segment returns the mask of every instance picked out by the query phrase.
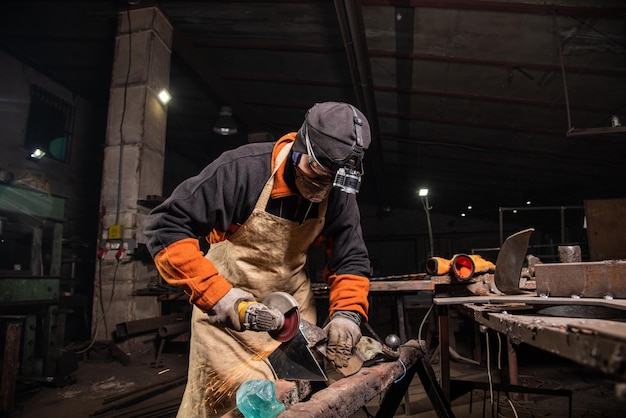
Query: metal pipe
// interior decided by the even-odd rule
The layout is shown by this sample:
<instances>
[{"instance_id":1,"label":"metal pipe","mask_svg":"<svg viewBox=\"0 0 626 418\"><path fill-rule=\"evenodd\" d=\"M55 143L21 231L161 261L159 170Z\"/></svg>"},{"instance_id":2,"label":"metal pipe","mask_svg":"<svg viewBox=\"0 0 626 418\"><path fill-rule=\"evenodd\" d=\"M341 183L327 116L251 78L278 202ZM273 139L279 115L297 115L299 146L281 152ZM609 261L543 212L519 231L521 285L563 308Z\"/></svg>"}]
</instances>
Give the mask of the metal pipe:
<instances>
[{"instance_id":1,"label":"metal pipe","mask_svg":"<svg viewBox=\"0 0 626 418\"><path fill-rule=\"evenodd\" d=\"M429 241L429 248L428 257L430 258L434 256L434 240L433 236L432 225L430 215L430 210L432 209L429 205L428 196L423 196L423 204L426 215L427 224Z\"/></svg>"},{"instance_id":2,"label":"metal pipe","mask_svg":"<svg viewBox=\"0 0 626 418\"><path fill-rule=\"evenodd\" d=\"M164 338L179 334L185 332L190 331L190 322L181 322L179 323L169 324L160 327L158 331L159 337Z\"/></svg>"}]
</instances>

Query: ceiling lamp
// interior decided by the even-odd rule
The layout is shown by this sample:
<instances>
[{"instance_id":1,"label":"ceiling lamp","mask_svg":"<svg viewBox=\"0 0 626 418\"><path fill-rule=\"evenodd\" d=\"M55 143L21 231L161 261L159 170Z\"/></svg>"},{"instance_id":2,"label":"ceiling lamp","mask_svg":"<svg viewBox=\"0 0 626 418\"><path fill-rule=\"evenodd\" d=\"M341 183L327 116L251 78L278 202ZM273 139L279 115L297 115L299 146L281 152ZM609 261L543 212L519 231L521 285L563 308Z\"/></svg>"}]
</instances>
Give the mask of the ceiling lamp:
<instances>
[{"instance_id":1,"label":"ceiling lamp","mask_svg":"<svg viewBox=\"0 0 626 418\"><path fill-rule=\"evenodd\" d=\"M216 133L223 136L234 135L237 133L237 126L232 116L232 109L227 106L222 106L215 124L213 130Z\"/></svg>"}]
</instances>

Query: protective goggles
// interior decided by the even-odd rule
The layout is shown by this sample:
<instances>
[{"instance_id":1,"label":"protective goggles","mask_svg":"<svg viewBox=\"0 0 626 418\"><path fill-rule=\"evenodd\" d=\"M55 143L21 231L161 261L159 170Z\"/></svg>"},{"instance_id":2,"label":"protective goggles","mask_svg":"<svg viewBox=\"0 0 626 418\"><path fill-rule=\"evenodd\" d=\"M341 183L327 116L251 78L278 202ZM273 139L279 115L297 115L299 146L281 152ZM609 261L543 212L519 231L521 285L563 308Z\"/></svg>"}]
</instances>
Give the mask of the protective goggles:
<instances>
[{"instance_id":1,"label":"protective goggles","mask_svg":"<svg viewBox=\"0 0 626 418\"><path fill-rule=\"evenodd\" d=\"M311 142L308 133L308 126L305 126L304 134L307 151L309 157L309 165L312 170L321 177L334 176L333 186L338 188L342 191L347 193L354 194L358 193L360 188L361 178L364 173L363 164L364 150L362 146L362 120L357 116L356 111L352 108L354 115L354 122L355 126L356 140L352 147L350 154L345 158L341 160L335 160L326 154L322 149Z\"/></svg>"}]
</instances>

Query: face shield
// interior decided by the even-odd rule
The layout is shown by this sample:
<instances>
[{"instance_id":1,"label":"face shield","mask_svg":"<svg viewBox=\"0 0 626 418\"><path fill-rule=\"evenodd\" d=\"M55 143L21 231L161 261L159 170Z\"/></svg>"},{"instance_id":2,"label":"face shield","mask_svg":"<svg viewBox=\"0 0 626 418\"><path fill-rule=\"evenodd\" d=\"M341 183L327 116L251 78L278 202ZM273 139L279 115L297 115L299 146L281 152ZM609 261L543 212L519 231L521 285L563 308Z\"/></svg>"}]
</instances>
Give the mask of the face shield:
<instances>
[{"instance_id":1,"label":"face shield","mask_svg":"<svg viewBox=\"0 0 626 418\"><path fill-rule=\"evenodd\" d=\"M335 176L324 171L307 155L306 161L308 166L306 170L301 167L303 154L299 153L294 153L293 159L295 170L295 183L302 196L311 202L318 203L328 196L330 190L333 186L332 183Z\"/></svg>"},{"instance_id":2,"label":"face shield","mask_svg":"<svg viewBox=\"0 0 626 418\"><path fill-rule=\"evenodd\" d=\"M308 129L305 125L304 133L304 137L309 158L309 163L313 171L322 173L326 175L334 175L333 186L338 188L342 191L351 194L355 194L359 192L361 182L361 178L364 173L363 164L364 150L362 136L362 121L358 116L354 108L351 106L353 113L353 120L355 129L356 139L348 156L340 160L333 159L311 141L308 134Z\"/></svg>"}]
</instances>

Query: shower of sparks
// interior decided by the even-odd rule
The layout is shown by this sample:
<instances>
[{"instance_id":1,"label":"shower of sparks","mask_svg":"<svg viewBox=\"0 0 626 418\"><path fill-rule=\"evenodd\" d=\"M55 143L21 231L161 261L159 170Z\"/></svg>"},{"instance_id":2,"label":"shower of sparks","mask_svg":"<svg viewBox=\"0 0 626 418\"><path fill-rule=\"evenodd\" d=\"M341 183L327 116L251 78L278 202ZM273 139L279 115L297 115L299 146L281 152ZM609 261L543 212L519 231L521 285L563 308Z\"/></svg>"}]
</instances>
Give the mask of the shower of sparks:
<instances>
[{"instance_id":1,"label":"shower of sparks","mask_svg":"<svg viewBox=\"0 0 626 418\"><path fill-rule=\"evenodd\" d=\"M238 365L225 372L221 373L211 370L207 376L207 385L205 389L205 398L203 402L204 407L210 409L214 414L218 414L220 409L224 409L231 401L241 383L247 380L251 369L249 366L265 359L271 354L273 350L265 352L260 352L253 355L248 361Z\"/></svg>"}]
</instances>

